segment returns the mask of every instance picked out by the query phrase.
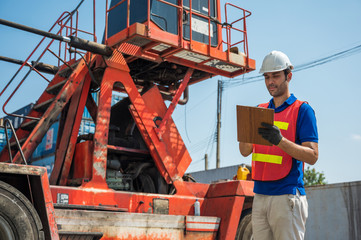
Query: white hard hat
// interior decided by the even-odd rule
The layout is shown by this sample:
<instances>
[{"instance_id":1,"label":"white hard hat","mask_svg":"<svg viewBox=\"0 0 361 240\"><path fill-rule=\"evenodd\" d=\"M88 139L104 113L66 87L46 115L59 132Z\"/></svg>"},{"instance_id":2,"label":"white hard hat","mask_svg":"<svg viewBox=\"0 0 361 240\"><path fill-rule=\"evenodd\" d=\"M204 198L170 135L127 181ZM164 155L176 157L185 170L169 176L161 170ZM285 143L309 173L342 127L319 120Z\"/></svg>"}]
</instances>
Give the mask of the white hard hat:
<instances>
[{"instance_id":1,"label":"white hard hat","mask_svg":"<svg viewBox=\"0 0 361 240\"><path fill-rule=\"evenodd\" d=\"M293 66L288 57L283 52L277 51L272 51L272 52L265 56L265 57L263 61L262 66L259 73L275 72L284 70L288 68L291 70L293 69Z\"/></svg>"}]
</instances>

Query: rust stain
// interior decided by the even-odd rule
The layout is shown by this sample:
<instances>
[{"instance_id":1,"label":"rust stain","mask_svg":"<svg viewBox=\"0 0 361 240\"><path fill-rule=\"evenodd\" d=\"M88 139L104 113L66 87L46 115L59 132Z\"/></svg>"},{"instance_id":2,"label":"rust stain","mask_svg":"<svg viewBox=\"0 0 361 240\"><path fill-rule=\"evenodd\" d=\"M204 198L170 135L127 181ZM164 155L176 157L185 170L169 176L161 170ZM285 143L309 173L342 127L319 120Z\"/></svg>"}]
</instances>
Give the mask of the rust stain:
<instances>
[{"instance_id":1,"label":"rust stain","mask_svg":"<svg viewBox=\"0 0 361 240\"><path fill-rule=\"evenodd\" d=\"M103 164L103 162L95 162L93 166L94 166L95 171L95 175L96 174L102 177L105 176L105 170Z\"/></svg>"}]
</instances>

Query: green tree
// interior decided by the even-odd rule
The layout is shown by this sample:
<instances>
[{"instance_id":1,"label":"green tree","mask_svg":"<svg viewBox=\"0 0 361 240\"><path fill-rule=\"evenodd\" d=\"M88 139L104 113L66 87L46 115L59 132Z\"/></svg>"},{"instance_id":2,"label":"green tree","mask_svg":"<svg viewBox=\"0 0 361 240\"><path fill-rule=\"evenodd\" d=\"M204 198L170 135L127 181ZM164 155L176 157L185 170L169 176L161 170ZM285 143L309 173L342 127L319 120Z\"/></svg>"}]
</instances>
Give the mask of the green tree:
<instances>
[{"instance_id":1,"label":"green tree","mask_svg":"<svg viewBox=\"0 0 361 240\"><path fill-rule=\"evenodd\" d=\"M316 171L315 168L311 168L308 165L304 172L304 182L305 186L322 185L323 185L327 184L326 179L323 172L321 173Z\"/></svg>"}]
</instances>

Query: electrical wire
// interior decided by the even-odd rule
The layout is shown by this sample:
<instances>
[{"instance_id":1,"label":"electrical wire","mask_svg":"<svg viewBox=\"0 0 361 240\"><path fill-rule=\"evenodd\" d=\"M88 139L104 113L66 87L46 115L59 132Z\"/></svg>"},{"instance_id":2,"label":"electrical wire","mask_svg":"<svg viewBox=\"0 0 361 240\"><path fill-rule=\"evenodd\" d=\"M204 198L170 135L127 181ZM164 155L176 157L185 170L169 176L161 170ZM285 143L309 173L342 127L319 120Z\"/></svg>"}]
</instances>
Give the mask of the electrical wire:
<instances>
[{"instance_id":1,"label":"electrical wire","mask_svg":"<svg viewBox=\"0 0 361 240\"><path fill-rule=\"evenodd\" d=\"M217 140L217 124L215 121L214 128L212 135L212 139L211 137L210 139L207 146L205 153L206 155L209 152L208 156L208 160L209 158L210 160L213 155L214 146ZM209 150L208 152L209 147L211 147L210 152Z\"/></svg>"},{"instance_id":2,"label":"electrical wire","mask_svg":"<svg viewBox=\"0 0 361 240\"><path fill-rule=\"evenodd\" d=\"M304 70L312 68L331 62L357 54L361 52L361 45L358 45L351 48L332 54L328 56L295 66L293 72L303 71ZM223 87L226 88L230 88L246 84L264 80L264 79L263 75L254 76L250 77L244 77L244 75L240 78L228 79L223 81Z\"/></svg>"},{"instance_id":3,"label":"electrical wire","mask_svg":"<svg viewBox=\"0 0 361 240\"><path fill-rule=\"evenodd\" d=\"M207 96L202 99L201 101L197 102L197 104L191 107L188 111L191 111L195 109L196 108L201 106L201 102L202 103L207 100L213 95L217 92L217 90L213 90L215 91L210 92ZM182 116L179 117L175 119L178 120L179 120L184 117Z\"/></svg>"},{"instance_id":4,"label":"electrical wire","mask_svg":"<svg viewBox=\"0 0 361 240\"><path fill-rule=\"evenodd\" d=\"M191 141L188 134L187 127L187 114L186 116L187 112L187 105L185 105L184 113L185 121L185 130L186 136L189 142L191 143Z\"/></svg>"},{"instance_id":5,"label":"electrical wire","mask_svg":"<svg viewBox=\"0 0 361 240\"><path fill-rule=\"evenodd\" d=\"M204 149L208 144L209 140L215 137L212 135L211 135L207 137L194 144L192 144L189 148L189 149L192 153L199 152L199 151Z\"/></svg>"}]
</instances>

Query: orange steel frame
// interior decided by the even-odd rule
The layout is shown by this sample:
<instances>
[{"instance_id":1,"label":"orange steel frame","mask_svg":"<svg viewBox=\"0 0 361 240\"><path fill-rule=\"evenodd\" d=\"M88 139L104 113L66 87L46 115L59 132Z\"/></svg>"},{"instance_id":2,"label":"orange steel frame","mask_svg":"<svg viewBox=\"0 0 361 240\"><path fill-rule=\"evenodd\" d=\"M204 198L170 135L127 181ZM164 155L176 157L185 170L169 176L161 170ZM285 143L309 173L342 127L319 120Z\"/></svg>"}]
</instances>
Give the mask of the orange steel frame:
<instances>
[{"instance_id":1,"label":"orange steel frame","mask_svg":"<svg viewBox=\"0 0 361 240\"><path fill-rule=\"evenodd\" d=\"M253 183L249 181L233 181L211 185L198 183L184 182L181 178L192 160L171 118L164 125L167 133L160 137L157 130L159 130L153 121L156 116L165 117L167 110L157 88L152 89L149 96L141 96L136 85L130 76L128 68L122 55L118 55L106 60L106 64L114 67L107 67L101 82L99 101L96 113L96 128L93 142L89 141L83 149L82 159L74 159L77 164L81 164L75 171L82 171L90 165L90 179L84 181L79 188L51 185L51 191L54 202L60 193L69 195L69 204L95 206L102 206L106 208L137 213L146 213L154 198L169 199L169 214L178 215L194 215L194 210L193 204L197 198L201 205L201 216L216 216L221 218L219 233L219 239L234 239L242 210L250 206L244 205L246 197L253 196ZM106 181L106 172L107 150L113 147L108 145L108 132L110 117L110 110L112 92L119 84L129 97L131 102L130 110L143 136L152 157L159 171L166 181L174 186L177 194L169 195L153 194L117 191L108 188ZM68 153L63 168L68 172L70 167L72 154ZM79 121L77 114L76 121L72 122L73 128L65 130L73 133L77 132ZM76 144L76 138L71 138L69 142L70 149L74 149ZM60 185L64 185L68 175L66 174L61 177ZM83 90L90 78L85 77ZM85 173L75 173L75 175L84 176ZM176 150L172 146L176 140ZM85 105L83 99L81 106ZM87 95L85 90L82 95ZM102 239L108 239L106 235ZM77 81L82 79L73 79Z\"/></svg>"}]
</instances>

